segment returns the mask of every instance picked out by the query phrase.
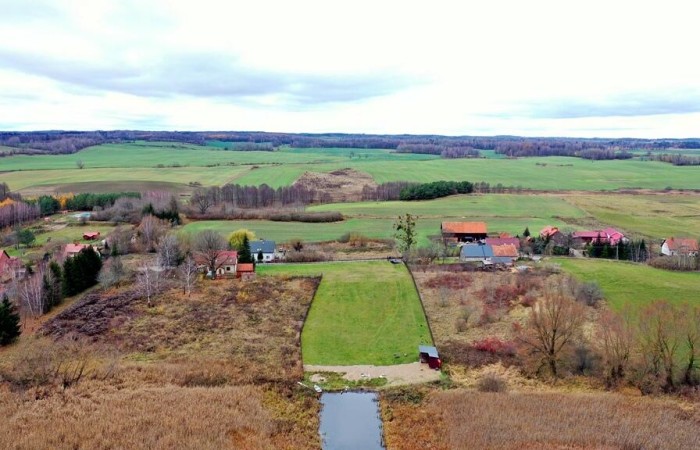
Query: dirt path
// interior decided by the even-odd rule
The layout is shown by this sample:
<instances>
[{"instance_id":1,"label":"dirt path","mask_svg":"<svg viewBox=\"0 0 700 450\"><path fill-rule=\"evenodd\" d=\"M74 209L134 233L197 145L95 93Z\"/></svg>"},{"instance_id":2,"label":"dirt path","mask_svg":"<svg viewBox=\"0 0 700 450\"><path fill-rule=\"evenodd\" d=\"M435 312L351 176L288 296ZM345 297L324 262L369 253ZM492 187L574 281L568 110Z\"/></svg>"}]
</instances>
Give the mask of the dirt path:
<instances>
[{"instance_id":1,"label":"dirt path","mask_svg":"<svg viewBox=\"0 0 700 450\"><path fill-rule=\"evenodd\" d=\"M413 363L387 366L362 365L344 366L303 365L306 372L332 372L345 373L344 378L352 381L375 378L384 377L388 380L387 385L393 386L411 384L415 384L435 381L440 379L440 372L428 368L427 364L423 364L417 362Z\"/></svg>"}]
</instances>

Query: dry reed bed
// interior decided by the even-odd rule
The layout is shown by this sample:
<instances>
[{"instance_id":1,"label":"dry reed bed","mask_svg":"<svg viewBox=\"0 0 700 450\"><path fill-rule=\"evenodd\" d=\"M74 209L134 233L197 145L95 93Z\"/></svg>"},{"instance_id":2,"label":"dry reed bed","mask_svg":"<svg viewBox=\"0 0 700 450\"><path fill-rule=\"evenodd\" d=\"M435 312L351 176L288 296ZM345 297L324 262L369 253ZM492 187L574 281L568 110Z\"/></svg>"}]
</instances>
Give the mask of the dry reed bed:
<instances>
[{"instance_id":1,"label":"dry reed bed","mask_svg":"<svg viewBox=\"0 0 700 450\"><path fill-rule=\"evenodd\" d=\"M434 391L419 405L382 398L383 416L391 418L384 423L385 438L390 449L563 449L679 449L700 448L700 414L696 405L683 408L672 401L647 398L632 398L610 393L582 394L538 393L482 393L466 390Z\"/></svg>"},{"instance_id":2,"label":"dry reed bed","mask_svg":"<svg viewBox=\"0 0 700 450\"><path fill-rule=\"evenodd\" d=\"M246 386L242 387L186 388L171 386L122 390L116 390L98 383L85 383L75 388L37 400L9 392L0 393L0 406L4 419L0 423L0 449L73 449L77 448L106 449L110 448L155 449L311 449L318 447L316 409L314 400L299 400L294 404L280 398L279 394L264 391L261 387ZM273 403L286 403L281 409Z\"/></svg>"}]
</instances>

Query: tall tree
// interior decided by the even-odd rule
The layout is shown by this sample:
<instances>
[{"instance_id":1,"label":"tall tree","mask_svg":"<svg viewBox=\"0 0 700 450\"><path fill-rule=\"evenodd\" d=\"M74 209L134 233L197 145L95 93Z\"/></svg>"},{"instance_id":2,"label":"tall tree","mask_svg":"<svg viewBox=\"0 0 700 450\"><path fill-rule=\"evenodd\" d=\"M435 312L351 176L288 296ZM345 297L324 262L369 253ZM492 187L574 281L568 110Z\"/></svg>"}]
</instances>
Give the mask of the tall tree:
<instances>
[{"instance_id":1,"label":"tall tree","mask_svg":"<svg viewBox=\"0 0 700 450\"><path fill-rule=\"evenodd\" d=\"M9 300L8 296L5 294L0 305L0 346L5 346L10 344L15 341L17 337L21 334L20 321L20 317L14 305Z\"/></svg>"},{"instance_id":2,"label":"tall tree","mask_svg":"<svg viewBox=\"0 0 700 450\"><path fill-rule=\"evenodd\" d=\"M408 253L412 249L416 242L416 237L415 222L414 217L409 213L407 213L403 216L399 216L397 220L394 224L394 228L395 232L394 237L398 240L399 250L404 254Z\"/></svg>"},{"instance_id":3,"label":"tall tree","mask_svg":"<svg viewBox=\"0 0 700 450\"><path fill-rule=\"evenodd\" d=\"M216 270L225 262L221 255L227 249L227 244L224 238L218 233L212 230L205 230L196 235L194 242L194 250L197 257L202 263L206 264L207 268L211 273L213 278L216 276Z\"/></svg>"},{"instance_id":4,"label":"tall tree","mask_svg":"<svg viewBox=\"0 0 700 450\"><path fill-rule=\"evenodd\" d=\"M250 242L247 235L244 235L243 240L240 246L237 250L238 250L238 262L245 263L252 263L253 261L250 248Z\"/></svg>"}]
</instances>

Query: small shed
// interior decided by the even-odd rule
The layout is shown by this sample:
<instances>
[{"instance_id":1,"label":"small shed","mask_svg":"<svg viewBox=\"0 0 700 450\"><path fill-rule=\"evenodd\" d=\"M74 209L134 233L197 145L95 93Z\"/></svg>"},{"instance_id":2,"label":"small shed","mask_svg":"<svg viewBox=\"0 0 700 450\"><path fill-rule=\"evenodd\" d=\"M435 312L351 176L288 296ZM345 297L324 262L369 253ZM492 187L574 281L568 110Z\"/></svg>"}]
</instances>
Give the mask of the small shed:
<instances>
[{"instance_id":1,"label":"small shed","mask_svg":"<svg viewBox=\"0 0 700 450\"><path fill-rule=\"evenodd\" d=\"M236 277L245 280L251 279L255 277L255 265L251 263L240 263L237 267Z\"/></svg>"},{"instance_id":2,"label":"small shed","mask_svg":"<svg viewBox=\"0 0 700 450\"><path fill-rule=\"evenodd\" d=\"M439 357L436 347L432 346L419 345L419 357L421 363L427 363L431 369L439 370L442 366L442 362Z\"/></svg>"},{"instance_id":3,"label":"small shed","mask_svg":"<svg viewBox=\"0 0 700 450\"><path fill-rule=\"evenodd\" d=\"M86 240L94 240L98 238L100 236L100 232L98 231L92 231L88 232L85 232L83 235L83 239Z\"/></svg>"}]
</instances>

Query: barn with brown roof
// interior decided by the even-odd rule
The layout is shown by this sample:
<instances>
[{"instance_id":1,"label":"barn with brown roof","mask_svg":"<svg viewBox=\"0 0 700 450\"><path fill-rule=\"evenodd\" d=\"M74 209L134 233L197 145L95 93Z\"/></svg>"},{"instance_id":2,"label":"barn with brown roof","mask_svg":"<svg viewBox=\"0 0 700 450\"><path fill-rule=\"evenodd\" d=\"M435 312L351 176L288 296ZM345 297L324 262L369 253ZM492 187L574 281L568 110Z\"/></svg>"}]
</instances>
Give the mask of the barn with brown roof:
<instances>
[{"instance_id":1,"label":"barn with brown roof","mask_svg":"<svg viewBox=\"0 0 700 450\"><path fill-rule=\"evenodd\" d=\"M697 256L699 253L699 249L698 240L691 238L676 238L672 237L665 240L661 248L661 254L668 256Z\"/></svg>"},{"instance_id":2,"label":"barn with brown roof","mask_svg":"<svg viewBox=\"0 0 700 450\"><path fill-rule=\"evenodd\" d=\"M483 222L442 222L441 227L442 236L445 241L468 242L472 242L481 240L487 238L487 225Z\"/></svg>"}]
</instances>

